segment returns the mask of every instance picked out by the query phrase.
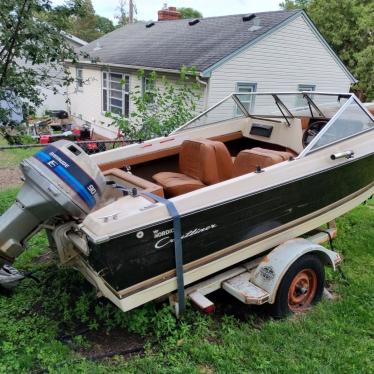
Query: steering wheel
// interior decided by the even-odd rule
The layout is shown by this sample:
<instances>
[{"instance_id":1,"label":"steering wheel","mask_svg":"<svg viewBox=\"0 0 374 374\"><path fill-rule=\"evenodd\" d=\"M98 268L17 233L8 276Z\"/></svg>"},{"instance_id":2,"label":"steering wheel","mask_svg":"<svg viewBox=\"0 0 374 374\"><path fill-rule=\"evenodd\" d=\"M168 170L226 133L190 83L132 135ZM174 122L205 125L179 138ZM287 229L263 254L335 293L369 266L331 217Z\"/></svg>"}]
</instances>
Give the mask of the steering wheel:
<instances>
[{"instance_id":1,"label":"steering wheel","mask_svg":"<svg viewBox=\"0 0 374 374\"><path fill-rule=\"evenodd\" d=\"M305 147L307 147L310 143L318 134L328 122L327 120L320 120L311 124L311 126L304 132L302 140L304 148Z\"/></svg>"}]
</instances>

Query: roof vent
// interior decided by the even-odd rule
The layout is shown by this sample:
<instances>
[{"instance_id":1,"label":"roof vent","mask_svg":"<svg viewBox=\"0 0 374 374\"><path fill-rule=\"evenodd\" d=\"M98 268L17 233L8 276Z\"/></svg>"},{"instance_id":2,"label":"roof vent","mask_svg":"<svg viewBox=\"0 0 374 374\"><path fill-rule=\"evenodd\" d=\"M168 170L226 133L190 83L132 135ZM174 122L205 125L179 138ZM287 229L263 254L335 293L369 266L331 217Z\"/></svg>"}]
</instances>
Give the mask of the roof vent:
<instances>
[{"instance_id":1,"label":"roof vent","mask_svg":"<svg viewBox=\"0 0 374 374\"><path fill-rule=\"evenodd\" d=\"M146 28L150 28L155 25L155 22L151 21L152 22L148 22L145 26Z\"/></svg>"},{"instance_id":2,"label":"roof vent","mask_svg":"<svg viewBox=\"0 0 374 374\"><path fill-rule=\"evenodd\" d=\"M249 29L249 31L256 31L262 28L263 27L259 24L261 24L261 20L258 18L256 18L253 23L253 27L252 25Z\"/></svg>"},{"instance_id":3,"label":"roof vent","mask_svg":"<svg viewBox=\"0 0 374 374\"><path fill-rule=\"evenodd\" d=\"M252 13L242 17L243 22L247 22L250 21L256 17L256 14Z\"/></svg>"},{"instance_id":4,"label":"roof vent","mask_svg":"<svg viewBox=\"0 0 374 374\"><path fill-rule=\"evenodd\" d=\"M197 24L201 21L199 19L195 19L190 21L189 20L189 25L192 26Z\"/></svg>"},{"instance_id":5,"label":"roof vent","mask_svg":"<svg viewBox=\"0 0 374 374\"><path fill-rule=\"evenodd\" d=\"M96 51L102 49L102 47L99 41L98 42L97 40L96 45L94 49L94 51Z\"/></svg>"}]
</instances>

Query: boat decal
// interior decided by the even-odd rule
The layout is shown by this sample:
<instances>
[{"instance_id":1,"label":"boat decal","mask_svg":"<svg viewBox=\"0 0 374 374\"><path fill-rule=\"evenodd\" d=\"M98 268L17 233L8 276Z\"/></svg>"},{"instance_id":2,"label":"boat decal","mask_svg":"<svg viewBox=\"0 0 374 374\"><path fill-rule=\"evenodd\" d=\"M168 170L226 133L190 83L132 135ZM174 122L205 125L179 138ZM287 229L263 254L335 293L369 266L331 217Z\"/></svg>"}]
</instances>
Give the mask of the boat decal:
<instances>
[{"instance_id":1,"label":"boat decal","mask_svg":"<svg viewBox=\"0 0 374 374\"><path fill-rule=\"evenodd\" d=\"M80 168L71 160L53 147L49 146L37 153L33 156L42 163L62 180L79 195L86 204L91 208L95 207L96 201L94 197L99 191L99 189L94 181L88 177L86 178L85 174L79 173Z\"/></svg>"},{"instance_id":2,"label":"boat decal","mask_svg":"<svg viewBox=\"0 0 374 374\"><path fill-rule=\"evenodd\" d=\"M260 273L263 278L268 281L274 279L275 275L275 272L273 267L271 266L262 266L260 269Z\"/></svg>"},{"instance_id":3,"label":"boat decal","mask_svg":"<svg viewBox=\"0 0 374 374\"><path fill-rule=\"evenodd\" d=\"M144 236L144 232L142 231L138 231L136 235L136 236L138 239L142 239Z\"/></svg>"},{"instance_id":4,"label":"boat decal","mask_svg":"<svg viewBox=\"0 0 374 374\"><path fill-rule=\"evenodd\" d=\"M155 248L158 249L165 247L165 246L174 242L173 236L172 235L174 230L173 229L163 230L165 231L154 230L153 232L155 240L157 238L161 238L155 244ZM219 225L216 224L212 224L201 228L197 228L190 230L186 233L181 236L181 240L186 239L200 234L207 231L214 229Z\"/></svg>"}]
</instances>

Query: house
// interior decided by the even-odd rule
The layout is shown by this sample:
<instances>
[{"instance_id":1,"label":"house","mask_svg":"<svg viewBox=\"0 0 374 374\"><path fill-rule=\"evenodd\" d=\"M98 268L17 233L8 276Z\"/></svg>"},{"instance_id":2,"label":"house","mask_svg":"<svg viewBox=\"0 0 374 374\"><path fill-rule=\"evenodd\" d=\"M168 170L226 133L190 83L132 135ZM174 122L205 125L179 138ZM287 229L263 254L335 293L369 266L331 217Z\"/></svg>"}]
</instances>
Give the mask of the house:
<instances>
[{"instance_id":1,"label":"house","mask_svg":"<svg viewBox=\"0 0 374 374\"><path fill-rule=\"evenodd\" d=\"M142 69L146 72L155 71L171 80L175 80L182 66L195 67L198 72L198 81L201 87L202 99L198 106L201 110L210 107L234 91L243 93L252 92L312 90L336 92L348 92L355 79L331 48L304 11L277 11L243 15L233 15L192 20L176 19L175 8L163 9L158 22L129 24L104 36L80 49L90 55L90 60L81 60L77 66L71 65L72 73L76 75L78 84L75 90L70 89L70 111L73 116L92 123L96 133L109 138L116 136L116 129L108 126L109 120L103 115L107 111L116 110L126 117L134 109L129 93L138 85L146 85L146 80L140 81L137 76L138 69ZM127 83L121 88L117 83L121 79ZM249 107L253 104L249 98L245 104ZM88 80L87 84L79 84L83 80ZM172 19L168 21L168 10Z\"/></svg>"},{"instance_id":2,"label":"house","mask_svg":"<svg viewBox=\"0 0 374 374\"><path fill-rule=\"evenodd\" d=\"M42 105L37 108L37 115L42 115L48 110L67 110L67 95L66 88L60 88L56 87L52 88L42 87L40 89L41 95L45 98ZM88 43L77 37L64 32L63 34L67 45L71 47L78 53L81 47L86 45ZM62 64L59 72L54 69L49 71L50 75L63 78L64 73ZM44 67L44 65L40 67Z\"/></svg>"}]
</instances>

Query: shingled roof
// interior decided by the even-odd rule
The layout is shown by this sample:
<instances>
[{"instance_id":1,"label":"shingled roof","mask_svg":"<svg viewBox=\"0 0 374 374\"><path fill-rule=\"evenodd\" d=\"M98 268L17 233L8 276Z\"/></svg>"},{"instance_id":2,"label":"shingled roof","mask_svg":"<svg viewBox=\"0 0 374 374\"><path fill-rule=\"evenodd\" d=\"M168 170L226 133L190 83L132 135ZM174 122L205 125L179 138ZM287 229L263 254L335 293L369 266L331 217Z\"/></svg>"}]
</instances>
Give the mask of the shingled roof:
<instances>
[{"instance_id":1,"label":"shingled roof","mask_svg":"<svg viewBox=\"0 0 374 374\"><path fill-rule=\"evenodd\" d=\"M85 52L102 63L130 66L138 66L177 70L184 66L195 67L201 72L210 67L222 59L274 28L299 11L273 11L256 13L256 17L247 22L243 21L244 15L233 15L217 17L204 18L194 25L190 25L190 20L185 19L179 20L154 22L149 28L145 23L141 22L124 26L96 40L81 48Z\"/></svg>"}]
</instances>

